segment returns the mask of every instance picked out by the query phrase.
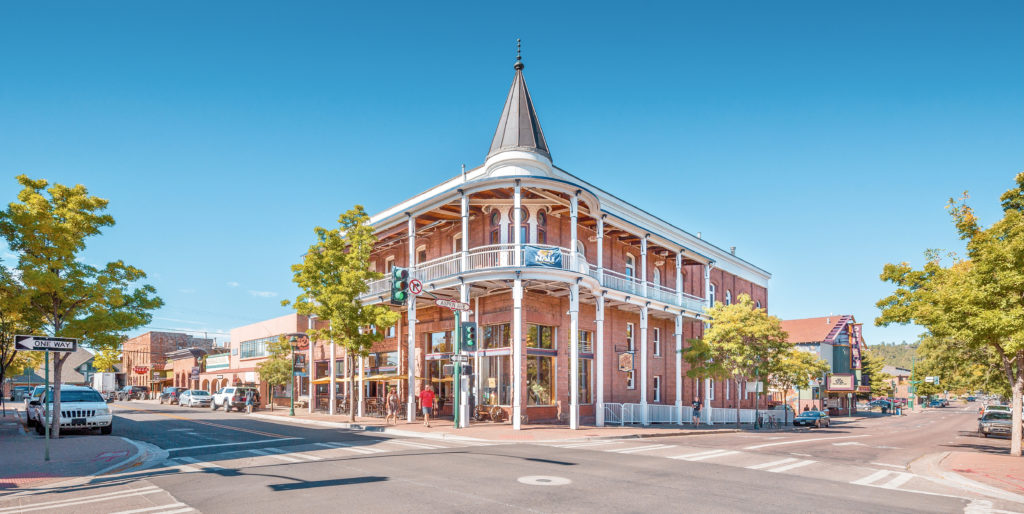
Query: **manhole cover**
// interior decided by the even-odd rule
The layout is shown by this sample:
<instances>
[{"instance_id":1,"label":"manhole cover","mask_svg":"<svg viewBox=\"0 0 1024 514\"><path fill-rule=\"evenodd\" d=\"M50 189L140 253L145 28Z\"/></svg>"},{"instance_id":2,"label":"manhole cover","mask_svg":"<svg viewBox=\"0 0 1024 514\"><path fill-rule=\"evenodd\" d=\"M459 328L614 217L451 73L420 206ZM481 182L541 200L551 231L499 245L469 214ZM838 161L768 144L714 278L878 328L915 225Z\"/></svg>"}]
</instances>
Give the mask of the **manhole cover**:
<instances>
[{"instance_id":1,"label":"manhole cover","mask_svg":"<svg viewBox=\"0 0 1024 514\"><path fill-rule=\"evenodd\" d=\"M551 486L571 484L571 480L563 477L545 476L526 476L516 479L521 483L529 485Z\"/></svg>"}]
</instances>

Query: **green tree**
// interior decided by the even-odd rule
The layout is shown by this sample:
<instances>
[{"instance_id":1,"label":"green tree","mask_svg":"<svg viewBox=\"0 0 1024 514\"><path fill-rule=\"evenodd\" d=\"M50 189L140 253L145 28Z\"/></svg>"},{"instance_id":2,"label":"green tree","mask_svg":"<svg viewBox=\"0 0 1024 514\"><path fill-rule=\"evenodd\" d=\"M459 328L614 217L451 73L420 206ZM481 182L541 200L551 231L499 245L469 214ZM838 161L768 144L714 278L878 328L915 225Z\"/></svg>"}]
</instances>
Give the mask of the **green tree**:
<instances>
[{"instance_id":1,"label":"green tree","mask_svg":"<svg viewBox=\"0 0 1024 514\"><path fill-rule=\"evenodd\" d=\"M316 316L321 320L328 322L308 331L311 340L330 341L345 347L347 356L345 361L349 371L348 376L353 376L354 357L366 358L373 344L383 339L386 328L396 325L401 315L385 305L365 305L357 298L368 290L369 281L383 279L383 275L369 269L369 258L376 240L373 230L368 224L369 218L360 204L339 215L337 230L330 230L320 227L315 227L316 241L309 248L301 263L292 266L293 280L302 291L295 300L294 307L299 314ZM355 395L350 395L350 420L355 420Z\"/></svg>"},{"instance_id":2,"label":"green tree","mask_svg":"<svg viewBox=\"0 0 1024 514\"><path fill-rule=\"evenodd\" d=\"M963 345L960 359L976 358L976 348L987 347L996 357L1012 392L1012 410L1011 455L1021 456L1021 414L1024 391L1024 268L1024 172L1016 176L1016 186L1002 195L1003 218L986 228L981 226L973 210L966 202L967 193L958 201L950 199L949 207L959 235L966 243L966 258L949 255L951 262L948 266L938 251L926 251L926 264L920 269L914 269L907 263L885 265L881 278L896 285L894 293L876 303L882 312L875 324L906 323L913 322L927 329L931 336Z\"/></svg>"},{"instance_id":3,"label":"green tree","mask_svg":"<svg viewBox=\"0 0 1024 514\"><path fill-rule=\"evenodd\" d=\"M870 393L860 393L860 395L869 396L883 396L890 397L893 391L891 382L892 376L882 370L886 362L876 354L874 348L870 348L862 353L862 374L868 375L870 389Z\"/></svg>"},{"instance_id":4,"label":"green tree","mask_svg":"<svg viewBox=\"0 0 1024 514\"><path fill-rule=\"evenodd\" d=\"M96 268L80 259L88 238L101 234L103 228L114 225L113 217L104 213L108 200L89 195L85 186L50 185L44 180L34 180L22 175L16 178L23 188L6 210L0 213L0 233L6 240L9 248L19 256L16 266L26 296L24 316L28 319L39 319L41 330L53 336L78 338L83 345L98 349L118 346L129 330L148 324L153 316L149 312L164 304L151 285L136 285L147 276L144 272L119 260ZM54 374L54 402L51 435L59 438L61 371L70 353L54 353L51 357Z\"/></svg>"},{"instance_id":5,"label":"green tree","mask_svg":"<svg viewBox=\"0 0 1024 514\"><path fill-rule=\"evenodd\" d=\"M119 347L101 347L94 356L93 365L98 372L111 372L115 370L115 366L121 362L121 353Z\"/></svg>"},{"instance_id":6,"label":"green tree","mask_svg":"<svg viewBox=\"0 0 1024 514\"><path fill-rule=\"evenodd\" d=\"M781 329L781 319L770 315L763 309L756 308L749 295L741 294L735 303L728 305L718 302L708 310L709 326L702 339L692 340L689 348L684 351L684 357L691 366L688 376L709 377L732 380L736 391L741 391L740 384L750 378L758 379L769 374L790 347L787 333ZM740 402L736 402L737 426L739 422Z\"/></svg>"},{"instance_id":7,"label":"green tree","mask_svg":"<svg viewBox=\"0 0 1024 514\"><path fill-rule=\"evenodd\" d=\"M27 367L36 368L41 360L40 352L19 352L14 345L15 336L19 334L30 334L39 323L27 317L27 296L21 282L15 279L9 269L0 264L0 384L4 383L5 378L9 375L16 374Z\"/></svg>"},{"instance_id":8,"label":"green tree","mask_svg":"<svg viewBox=\"0 0 1024 514\"><path fill-rule=\"evenodd\" d=\"M810 381L819 378L830 369L828 362L822 359L814 353L791 347L780 353L769 368L769 382L776 388L782 391L784 395L798 386L802 388L808 387ZM799 410L799 400L794 410Z\"/></svg>"},{"instance_id":9,"label":"green tree","mask_svg":"<svg viewBox=\"0 0 1024 514\"><path fill-rule=\"evenodd\" d=\"M278 341L268 344L269 358L256 365L261 381L268 383L271 393L270 403L272 411L274 409L273 392L274 387L283 384L289 384L293 377L292 346L287 337L281 336Z\"/></svg>"}]
</instances>

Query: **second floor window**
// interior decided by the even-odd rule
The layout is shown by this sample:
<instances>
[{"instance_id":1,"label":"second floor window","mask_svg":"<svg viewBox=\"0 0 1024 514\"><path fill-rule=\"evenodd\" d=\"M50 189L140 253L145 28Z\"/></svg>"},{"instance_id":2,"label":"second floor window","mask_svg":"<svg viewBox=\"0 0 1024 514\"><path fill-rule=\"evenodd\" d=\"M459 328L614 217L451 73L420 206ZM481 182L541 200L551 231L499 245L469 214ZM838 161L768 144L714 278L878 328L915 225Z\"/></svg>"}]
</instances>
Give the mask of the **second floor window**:
<instances>
[{"instance_id":1,"label":"second floor window","mask_svg":"<svg viewBox=\"0 0 1024 514\"><path fill-rule=\"evenodd\" d=\"M731 290L727 290L726 292L725 299L725 304L727 305L731 305L732 299Z\"/></svg>"},{"instance_id":2,"label":"second floor window","mask_svg":"<svg viewBox=\"0 0 1024 514\"><path fill-rule=\"evenodd\" d=\"M654 267L652 275L652 283L656 285L661 285L661 274L659 269Z\"/></svg>"},{"instance_id":3,"label":"second floor window","mask_svg":"<svg viewBox=\"0 0 1024 514\"><path fill-rule=\"evenodd\" d=\"M635 258L630 254L626 254L625 259L625 275L630 278L635 277Z\"/></svg>"},{"instance_id":4,"label":"second floor window","mask_svg":"<svg viewBox=\"0 0 1024 514\"><path fill-rule=\"evenodd\" d=\"M715 297L716 293L716 288L714 284L710 284L708 294L708 299L711 306L714 306L715 301L716 301Z\"/></svg>"},{"instance_id":5,"label":"second floor window","mask_svg":"<svg viewBox=\"0 0 1024 514\"><path fill-rule=\"evenodd\" d=\"M490 216L490 233L489 244L501 244L501 216L499 211L493 210Z\"/></svg>"},{"instance_id":6,"label":"second floor window","mask_svg":"<svg viewBox=\"0 0 1024 514\"><path fill-rule=\"evenodd\" d=\"M634 325L631 323L627 323L626 328L627 350L631 352L635 351L634 340Z\"/></svg>"},{"instance_id":7,"label":"second floor window","mask_svg":"<svg viewBox=\"0 0 1024 514\"><path fill-rule=\"evenodd\" d=\"M519 229L519 235L523 244L529 243L529 235L528 224L529 212L526 208L521 208L521 217ZM514 244L515 242L515 234L514 229L515 215L514 208L509 210L509 223L508 242Z\"/></svg>"},{"instance_id":8,"label":"second floor window","mask_svg":"<svg viewBox=\"0 0 1024 514\"><path fill-rule=\"evenodd\" d=\"M547 226L547 216L544 210L540 210L537 214L536 223L536 227L537 237L536 239L538 244L547 244L546 232Z\"/></svg>"},{"instance_id":9,"label":"second floor window","mask_svg":"<svg viewBox=\"0 0 1024 514\"><path fill-rule=\"evenodd\" d=\"M660 333L660 328L653 328L652 332L653 354L655 356L661 356Z\"/></svg>"}]
</instances>

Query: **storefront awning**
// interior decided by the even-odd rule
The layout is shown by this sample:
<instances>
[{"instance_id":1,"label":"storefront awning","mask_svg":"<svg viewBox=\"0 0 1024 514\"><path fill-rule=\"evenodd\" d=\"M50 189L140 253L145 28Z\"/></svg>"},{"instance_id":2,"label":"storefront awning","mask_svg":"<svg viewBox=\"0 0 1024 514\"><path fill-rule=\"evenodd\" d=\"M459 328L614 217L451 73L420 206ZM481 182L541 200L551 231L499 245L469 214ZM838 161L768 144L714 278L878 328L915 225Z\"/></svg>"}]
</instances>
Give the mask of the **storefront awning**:
<instances>
[{"instance_id":1,"label":"storefront awning","mask_svg":"<svg viewBox=\"0 0 1024 514\"><path fill-rule=\"evenodd\" d=\"M364 377L364 381L390 381L407 380L409 376L405 375L373 375ZM313 380L313 384L330 384L330 377L322 377L317 379ZM359 380L358 375L353 378L337 377L336 380L337 383L346 383L353 379L357 381ZM414 377L418 380L422 380L422 377Z\"/></svg>"}]
</instances>

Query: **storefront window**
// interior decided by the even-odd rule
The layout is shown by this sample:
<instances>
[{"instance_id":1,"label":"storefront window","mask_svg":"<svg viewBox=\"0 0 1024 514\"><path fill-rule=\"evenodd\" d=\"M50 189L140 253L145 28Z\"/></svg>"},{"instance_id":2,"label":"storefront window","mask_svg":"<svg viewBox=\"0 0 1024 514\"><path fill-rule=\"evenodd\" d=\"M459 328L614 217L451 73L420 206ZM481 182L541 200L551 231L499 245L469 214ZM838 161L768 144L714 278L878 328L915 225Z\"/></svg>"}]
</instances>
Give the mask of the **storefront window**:
<instances>
[{"instance_id":1,"label":"storefront window","mask_svg":"<svg viewBox=\"0 0 1024 514\"><path fill-rule=\"evenodd\" d=\"M427 334L427 341L430 349L428 353L451 353L453 350L453 331L449 331L447 332L436 332Z\"/></svg>"},{"instance_id":2,"label":"storefront window","mask_svg":"<svg viewBox=\"0 0 1024 514\"><path fill-rule=\"evenodd\" d=\"M345 363L344 359L337 359L335 365L335 376L343 376L345 372Z\"/></svg>"},{"instance_id":3,"label":"storefront window","mask_svg":"<svg viewBox=\"0 0 1024 514\"><path fill-rule=\"evenodd\" d=\"M589 353L593 353L592 332L584 330L578 330L579 337L579 348L581 352Z\"/></svg>"},{"instance_id":4,"label":"storefront window","mask_svg":"<svg viewBox=\"0 0 1024 514\"><path fill-rule=\"evenodd\" d=\"M554 389L553 370L554 366L552 357L540 356L527 356L527 383L528 405L536 405L540 406L553 405Z\"/></svg>"},{"instance_id":5,"label":"storefront window","mask_svg":"<svg viewBox=\"0 0 1024 514\"><path fill-rule=\"evenodd\" d=\"M431 384L434 388L435 393L439 399L449 400L452 398L453 384L452 377L445 377L443 374L443 367L453 363L448 359L434 360L428 361L428 371Z\"/></svg>"},{"instance_id":6,"label":"storefront window","mask_svg":"<svg viewBox=\"0 0 1024 514\"><path fill-rule=\"evenodd\" d=\"M589 404L593 403L591 384L593 361L592 359L581 359L579 361L579 377L578 402L581 404Z\"/></svg>"},{"instance_id":7,"label":"storefront window","mask_svg":"<svg viewBox=\"0 0 1024 514\"><path fill-rule=\"evenodd\" d=\"M511 356L489 356L480 358L480 405L511 405L511 383L509 373Z\"/></svg>"},{"instance_id":8,"label":"storefront window","mask_svg":"<svg viewBox=\"0 0 1024 514\"><path fill-rule=\"evenodd\" d=\"M329 377L329 361L319 361L315 363L315 378Z\"/></svg>"},{"instance_id":9,"label":"storefront window","mask_svg":"<svg viewBox=\"0 0 1024 514\"><path fill-rule=\"evenodd\" d=\"M489 325L484 327L483 334L483 348L486 349L510 347L510 324L506 323L507 324Z\"/></svg>"},{"instance_id":10,"label":"storefront window","mask_svg":"<svg viewBox=\"0 0 1024 514\"><path fill-rule=\"evenodd\" d=\"M549 326L537 325L529 324L527 332L527 347L533 348L554 349L553 327Z\"/></svg>"}]
</instances>

